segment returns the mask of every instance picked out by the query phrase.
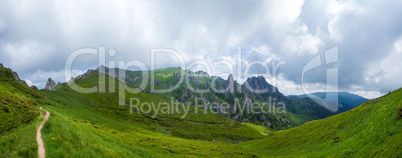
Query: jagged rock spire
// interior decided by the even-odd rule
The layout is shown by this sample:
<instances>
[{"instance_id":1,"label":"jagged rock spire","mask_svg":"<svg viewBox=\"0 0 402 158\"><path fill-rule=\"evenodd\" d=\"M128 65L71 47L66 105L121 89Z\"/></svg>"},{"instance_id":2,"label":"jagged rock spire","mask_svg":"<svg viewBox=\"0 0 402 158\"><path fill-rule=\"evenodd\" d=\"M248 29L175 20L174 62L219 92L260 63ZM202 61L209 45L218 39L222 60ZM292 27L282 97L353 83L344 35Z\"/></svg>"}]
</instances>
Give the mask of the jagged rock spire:
<instances>
[{"instance_id":1,"label":"jagged rock spire","mask_svg":"<svg viewBox=\"0 0 402 158\"><path fill-rule=\"evenodd\" d=\"M227 90L231 93L234 93L234 88L235 84L234 79L232 74L230 74L225 84L225 88L226 87L230 88Z\"/></svg>"},{"instance_id":2,"label":"jagged rock spire","mask_svg":"<svg viewBox=\"0 0 402 158\"><path fill-rule=\"evenodd\" d=\"M56 86L56 83L50 78L48 78L45 88L47 90L55 90Z\"/></svg>"}]
</instances>

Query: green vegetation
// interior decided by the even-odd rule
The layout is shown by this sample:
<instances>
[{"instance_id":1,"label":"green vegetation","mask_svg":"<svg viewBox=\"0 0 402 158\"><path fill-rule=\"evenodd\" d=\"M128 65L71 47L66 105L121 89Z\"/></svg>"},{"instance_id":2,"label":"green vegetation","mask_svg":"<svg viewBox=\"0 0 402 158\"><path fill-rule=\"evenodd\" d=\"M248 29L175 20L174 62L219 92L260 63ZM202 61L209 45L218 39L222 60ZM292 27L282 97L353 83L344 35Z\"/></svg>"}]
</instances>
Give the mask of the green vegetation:
<instances>
[{"instance_id":1,"label":"green vegetation","mask_svg":"<svg viewBox=\"0 0 402 158\"><path fill-rule=\"evenodd\" d=\"M220 93L215 91L214 89L222 90L228 87L228 81L216 76L210 76L205 72L200 71L196 72L192 72L189 70L185 70L175 67L165 68L146 71L134 71L118 69L117 68L111 69L105 67L104 73L109 74L118 78L133 87L140 87L143 80L148 83L146 87L143 87L144 92L163 98L168 99L172 98L184 104L198 107L203 106L210 111L214 112L242 123L243 122L248 122L260 125L267 126L272 129L277 130L287 129L304 124L306 122L317 119L321 119L336 114L325 108L308 98L287 98L276 89L276 91L270 91L266 93L252 93L243 85L236 83L233 85L235 90L231 92ZM273 112L266 114L253 114L246 112L241 112L235 103L236 98L241 107L245 107L250 106L254 103L263 104L265 105L263 109L268 109L268 104L272 104L271 99L278 109L278 103L281 102L285 104L286 108L286 113L277 113ZM276 88L265 81L265 78L257 78L253 77L248 81L253 89L263 89L267 88L270 90ZM177 85L178 87L172 91L167 93L154 93L151 88L152 83L155 85L154 90L165 90ZM229 104L229 110L222 112L218 110L212 103L219 104ZM118 74L121 70L126 73L124 78ZM178 85L179 81L182 76L184 80L182 84ZM198 93L202 90L209 90L209 93ZM151 74L154 74L154 81L151 81ZM241 91L236 90L241 87ZM246 100L249 105L245 105Z\"/></svg>"},{"instance_id":2,"label":"green vegetation","mask_svg":"<svg viewBox=\"0 0 402 158\"><path fill-rule=\"evenodd\" d=\"M269 135L267 134L271 133L271 131L268 127L256 125L251 123L243 123L243 124L256 130L262 134L265 135Z\"/></svg>"},{"instance_id":3,"label":"green vegetation","mask_svg":"<svg viewBox=\"0 0 402 158\"><path fill-rule=\"evenodd\" d=\"M257 151L261 154L269 156L316 157L400 157L402 154L402 120L400 116L400 110L402 106L402 89L398 89L390 94L384 96L364 103L360 106L347 112L324 119L309 122L301 126L287 130L274 132L267 137L263 139L251 141L240 144L240 146L244 146Z\"/></svg>"},{"instance_id":4,"label":"green vegetation","mask_svg":"<svg viewBox=\"0 0 402 158\"><path fill-rule=\"evenodd\" d=\"M1 156L12 157L37 157L36 129L42 119L39 109L35 106L42 97L22 82L16 80L10 70L5 68L0 68L0 150Z\"/></svg>"},{"instance_id":5,"label":"green vegetation","mask_svg":"<svg viewBox=\"0 0 402 158\"><path fill-rule=\"evenodd\" d=\"M27 123L20 124L19 126L8 131L3 131L5 132L0 133L0 153L1 153L0 157L37 157L38 153L37 154L38 148L36 140L36 131L38 127L43 119L43 115L39 115L34 121L31 121Z\"/></svg>"},{"instance_id":6,"label":"green vegetation","mask_svg":"<svg viewBox=\"0 0 402 158\"><path fill-rule=\"evenodd\" d=\"M19 126L21 124L26 123L36 118L39 114L39 110L34 106L36 103L38 98L42 98L38 95L31 89L26 85L15 80L12 73L9 69L4 68L0 68L0 129L0 133Z\"/></svg>"},{"instance_id":7,"label":"green vegetation","mask_svg":"<svg viewBox=\"0 0 402 158\"><path fill-rule=\"evenodd\" d=\"M55 91L41 91L40 94L46 97L43 108L50 112L51 116L43 129L43 135L46 151L46 155L50 157L80 157L84 156L101 157L150 157L190 155L199 156L214 156L255 155L254 151L236 146L231 143L236 142L240 142L265 137L260 132L250 127L216 114L210 112L195 114L195 108L180 104L186 108L190 108L189 114L183 118L178 114L160 114L156 117L152 117L154 110L147 114L139 114L136 112L130 114L128 106L123 106L117 105L118 101L117 94L109 92L84 94L73 91L69 86L62 85ZM127 94L126 99L133 97L140 98L142 102L157 102L170 101L145 93L141 92L133 94ZM89 87L97 85L98 73L95 72L90 75L80 80L76 81L78 85ZM105 85L109 90L109 77L105 83L99 83ZM111 79L115 80L115 83L121 83L112 78Z\"/></svg>"},{"instance_id":8,"label":"green vegetation","mask_svg":"<svg viewBox=\"0 0 402 158\"><path fill-rule=\"evenodd\" d=\"M0 68L0 94L1 116L0 149L1 157L37 157L36 130L43 118L38 108L42 107L51 113L50 117L44 126L42 133L47 157L219 157L235 156L246 157L395 157L401 157L402 151L402 88L380 98L366 102L360 106L344 113L319 120L311 121L301 126L281 131L274 131L267 127L249 123L240 123L230 119L225 116L182 104L178 104L177 111L169 113L159 113L154 109L146 107L142 110L149 110L149 113L137 113L140 111L134 108L132 114L128 105L118 105L119 100L119 84L124 84L116 79L109 77L103 82L98 81L99 72L95 71L85 77L73 81L81 87L105 86L106 92L102 93L80 93L73 90L65 83L59 85L55 91L38 91L30 88L22 82L15 80L9 70ZM301 124L315 116L320 117L319 111L305 112L304 108L315 108L304 104L311 100L299 102L289 99L296 102L292 113L288 113L283 117L275 115L267 115L267 120L276 119L287 119L299 121L294 123ZM140 102L158 104L164 102L172 102L163 96L154 95L135 89L136 93L126 93L124 102L128 104L131 98L138 98ZM188 114L183 117L183 112L188 109ZM167 108L171 105L161 105L161 108ZM110 84L115 84L113 89Z\"/></svg>"}]
</instances>

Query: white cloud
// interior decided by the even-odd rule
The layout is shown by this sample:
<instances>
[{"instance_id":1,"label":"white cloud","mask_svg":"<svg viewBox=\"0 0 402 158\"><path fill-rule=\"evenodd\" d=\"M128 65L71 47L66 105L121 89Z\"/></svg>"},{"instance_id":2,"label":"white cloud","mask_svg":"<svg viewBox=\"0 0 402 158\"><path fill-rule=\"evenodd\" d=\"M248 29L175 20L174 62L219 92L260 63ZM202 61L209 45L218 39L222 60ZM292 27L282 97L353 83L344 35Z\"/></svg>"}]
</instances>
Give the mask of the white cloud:
<instances>
[{"instance_id":1,"label":"white cloud","mask_svg":"<svg viewBox=\"0 0 402 158\"><path fill-rule=\"evenodd\" d=\"M391 90L401 87L400 74L401 67L396 64L400 58L401 43L397 42L402 34L402 28L398 18L402 13L398 7L400 2L356 1L306 1L302 0L290 1L175 1L104 1L57 1L53 2L43 1L4 1L0 7L0 62L18 72L33 84L43 85L48 76L61 80L61 71L69 54L75 50L86 47L96 48L100 46L116 49L117 55L107 59L128 61L134 59L142 61L149 66L151 48L169 48L179 51L187 63L196 60L205 60L209 63L222 59L232 62L236 66L237 46L243 46L243 64L256 60L270 62L276 60L286 60L287 64L280 69L282 84L277 85L287 94L301 93L300 88L301 68L314 56L335 45L340 45L339 61L340 87L345 90L374 92ZM83 70L96 67L98 62L95 56L84 56L76 61L74 69ZM312 90L321 90L325 80L325 74L318 74L307 80ZM158 61L159 67L175 65L173 58L162 58ZM215 72L226 71L221 67L217 67Z\"/></svg>"},{"instance_id":2,"label":"white cloud","mask_svg":"<svg viewBox=\"0 0 402 158\"><path fill-rule=\"evenodd\" d=\"M364 78L367 85L372 85L369 87L376 87L382 90L383 91L393 91L395 86L400 87L402 87L402 83L400 81L402 77L402 67L401 63L402 55L402 48L401 50L402 42L402 38L398 39L395 43L394 41L392 52L388 54L385 58L376 62L369 64L367 69L366 70Z\"/></svg>"},{"instance_id":3,"label":"white cloud","mask_svg":"<svg viewBox=\"0 0 402 158\"><path fill-rule=\"evenodd\" d=\"M55 71L43 71L39 70L27 75L23 74L24 75L20 75L20 78L26 81L29 86L35 85L36 86L41 89L45 87L47 80L50 76L56 83L59 82L68 82L65 78L65 73L64 68L63 70ZM73 77L75 77L84 73L84 71L75 69L71 71Z\"/></svg>"},{"instance_id":4,"label":"white cloud","mask_svg":"<svg viewBox=\"0 0 402 158\"><path fill-rule=\"evenodd\" d=\"M18 43L11 43L7 42L3 43L0 43L0 50L5 53L1 56L8 61L6 62L11 64L10 65L15 71L22 71L27 68L32 67L37 67L37 66L42 64L48 60L48 57L54 57L55 54L51 54L54 50L53 46L48 45L32 40L25 40Z\"/></svg>"}]
</instances>

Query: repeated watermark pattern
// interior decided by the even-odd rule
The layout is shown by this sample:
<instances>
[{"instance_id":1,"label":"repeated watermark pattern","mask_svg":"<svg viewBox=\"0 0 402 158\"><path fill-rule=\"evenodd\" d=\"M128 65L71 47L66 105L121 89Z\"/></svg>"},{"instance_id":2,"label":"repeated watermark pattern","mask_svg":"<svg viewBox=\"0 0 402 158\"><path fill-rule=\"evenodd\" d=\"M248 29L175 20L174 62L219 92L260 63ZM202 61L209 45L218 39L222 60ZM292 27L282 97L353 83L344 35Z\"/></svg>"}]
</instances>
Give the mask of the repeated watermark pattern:
<instances>
[{"instance_id":1,"label":"repeated watermark pattern","mask_svg":"<svg viewBox=\"0 0 402 158\"><path fill-rule=\"evenodd\" d=\"M139 68L143 76L140 84L135 88L125 85L127 84L118 83L118 95L119 105L130 105L130 112L136 112L140 114L148 114L155 118L159 114L180 114L182 118L187 115L191 106L196 107L194 112L199 113L208 111L216 113L226 114L231 111L235 111L241 113L260 114L275 113L286 113L286 104L280 101L274 102L269 96L269 102L265 103L257 102L246 103L235 97L231 104L224 102L219 103L215 102L210 103L199 101L204 98L195 98L196 101L189 106L181 103L173 98L169 101L163 102L142 101L142 98L126 98L126 93L139 93L149 85L151 93L169 93L178 89L183 83L190 90L195 93L205 94L208 93L233 93L235 85L234 81L228 83L227 87L221 88L215 85L218 76L226 76L234 74L237 82L242 83L244 78L252 77L258 75L272 80L272 89L254 89L248 82L244 82L244 85L248 92L255 94L260 94L276 91L277 83L276 79L278 70L281 66L285 65L287 61L273 61L269 63L265 61L257 61L247 62L244 71L242 71L242 50L239 46L237 50L236 63L231 63L223 59L210 63L203 60L195 60L189 63L185 62L184 58L179 52L172 49L160 48L150 50L150 67L145 66L148 65L140 60L122 61L110 61L106 64L106 55L112 57L116 55L115 49L109 49L106 53L106 47L102 46L98 48L83 48L72 52L66 61L65 68L65 79L69 80L68 85L74 90L81 93L106 92L106 85L104 84L88 88L81 87L72 80L72 65L74 61L82 55L89 54L98 56L99 64L99 72L105 72L105 64L112 68L117 68L118 72L114 72L116 69L109 69L108 75L115 74L120 78L125 78L127 69L131 67ZM187 70L197 66L205 67L207 74L212 74L213 67L220 66L227 66L228 72L218 74L212 77L212 81L209 87L204 89L197 89L193 87L189 80L185 78L182 71L176 72L181 74L177 83L164 89L156 88L155 71L148 71L155 69L155 58L160 54L174 56L179 63L181 70ZM305 86L304 77L306 73L324 65L338 62L338 47L336 46L313 58L303 67L302 76L302 86L305 93L311 95ZM338 69L336 66L327 70L327 91L338 91ZM262 67L266 72L262 74L251 74L250 69L254 66ZM110 80L108 87L108 92L115 92L116 89L114 80ZM99 73L99 83L106 83L106 73ZM338 111L338 105L325 105L325 107L333 111ZM337 101L338 96L330 95L337 98L325 98ZM237 91L241 91L242 86L237 86ZM321 105L322 102L314 100ZM233 72L236 68L237 72Z\"/></svg>"}]
</instances>

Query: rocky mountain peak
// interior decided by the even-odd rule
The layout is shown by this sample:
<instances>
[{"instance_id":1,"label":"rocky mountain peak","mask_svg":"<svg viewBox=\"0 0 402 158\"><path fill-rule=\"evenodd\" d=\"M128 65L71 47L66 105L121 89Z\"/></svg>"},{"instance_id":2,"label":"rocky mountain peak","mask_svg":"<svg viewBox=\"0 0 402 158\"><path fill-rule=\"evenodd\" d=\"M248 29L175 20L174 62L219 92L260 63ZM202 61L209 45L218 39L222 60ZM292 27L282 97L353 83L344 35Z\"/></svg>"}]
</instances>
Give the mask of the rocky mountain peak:
<instances>
[{"instance_id":1,"label":"rocky mountain peak","mask_svg":"<svg viewBox=\"0 0 402 158\"><path fill-rule=\"evenodd\" d=\"M248 78L244 84L242 85L242 89L247 93L258 100L262 101L263 102L269 102L269 99L277 99L275 100L279 102L281 101L286 102L287 99L286 98L282 93L280 93L278 89L270 84L266 81L265 77L261 76L257 76L259 77L254 77Z\"/></svg>"},{"instance_id":2,"label":"rocky mountain peak","mask_svg":"<svg viewBox=\"0 0 402 158\"><path fill-rule=\"evenodd\" d=\"M234 93L235 85L236 83L235 82L232 74L231 73L228 77L227 81L225 83L225 87L228 88L229 88L229 92L232 93Z\"/></svg>"},{"instance_id":3,"label":"rocky mountain peak","mask_svg":"<svg viewBox=\"0 0 402 158\"><path fill-rule=\"evenodd\" d=\"M12 69L8 68L9 71L11 71L16 81L19 81L17 82L21 81L21 80L16 72L11 70Z\"/></svg>"},{"instance_id":4,"label":"rocky mountain peak","mask_svg":"<svg viewBox=\"0 0 402 158\"><path fill-rule=\"evenodd\" d=\"M0 68L5 68L6 69L10 72L11 72L12 75L16 81L22 83L26 84L26 82L25 81L20 79L17 73L18 72L16 72L9 68L4 67L0 62Z\"/></svg>"},{"instance_id":5,"label":"rocky mountain peak","mask_svg":"<svg viewBox=\"0 0 402 158\"><path fill-rule=\"evenodd\" d=\"M87 72L83 74L76 77L75 79L79 79L78 80L86 77L90 75L94 70L89 69L88 71L87 69Z\"/></svg>"},{"instance_id":6,"label":"rocky mountain peak","mask_svg":"<svg viewBox=\"0 0 402 158\"><path fill-rule=\"evenodd\" d=\"M268 92L273 92L271 91L276 90L275 87L274 87L267 82L263 76L260 76L256 77L248 78L245 83L243 88L246 88L244 89L249 91L253 90L268 90Z\"/></svg>"},{"instance_id":7,"label":"rocky mountain peak","mask_svg":"<svg viewBox=\"0 0 402 158\"><path fill-rule=\"evenodd\" d=\"M228 77L228 80L227 81L231 83L234 82L234 79L232 74L231 73Z\"/></svg>"},{"instance_id":8,"label":"rocky mountain peak","mask_svg":"<svg viewBox=\"0 0 402 158\"><path fill-rule=\"evenodd\" d=\"M99 72L106 73L109 69L109 68L103 65L99 66L98 68L94 69Z\"/></svg>"},{"instance_id":9,"label":"rocky mountain peak","mask_svg":"<svg viewBox=\"0 0 402 158\"><path fill-rule=\"evenodd\" d=\"M200 71L195 72L196 75L197 73L199 77L210 77L210 75L206 72L200 70Z\"/></svg>"},{"instance_id":10,"label":"rocky mountain peak","mask_svg":"<svg viewBox=\"0 0 402 158\"><path fill-rule=\"evenodd\" d=\"M55 90L56 88L56 83L51 79L53 78L48 78L45 88L47 90Z\"/></svg>"}]
</instances>

